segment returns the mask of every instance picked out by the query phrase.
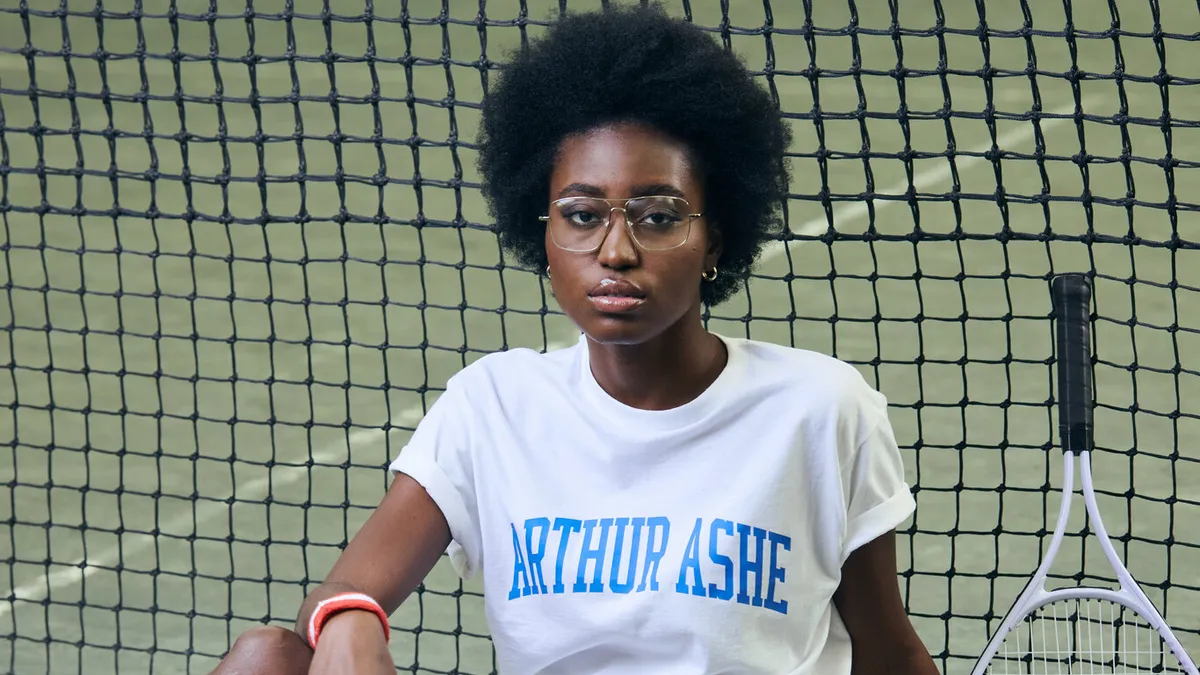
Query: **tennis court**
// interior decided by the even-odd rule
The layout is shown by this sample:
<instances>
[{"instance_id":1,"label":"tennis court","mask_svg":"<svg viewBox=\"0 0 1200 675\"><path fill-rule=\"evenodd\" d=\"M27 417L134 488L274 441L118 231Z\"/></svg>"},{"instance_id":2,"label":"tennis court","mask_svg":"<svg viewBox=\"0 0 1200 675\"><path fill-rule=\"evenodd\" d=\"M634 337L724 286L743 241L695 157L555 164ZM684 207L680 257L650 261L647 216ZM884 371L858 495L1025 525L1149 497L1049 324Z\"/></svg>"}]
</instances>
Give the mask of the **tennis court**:
<instances>
[{"instance_id":1,"label":"tennis court","mask_svg":"<svg viewBox=\"0 0 1200 675\"><path fill-rule=\"evenodd\" d=\"M0 670L12 673L207 673L241 630L264 621L287 622L386 489L385 468L452 373L485 354L506 348L554 349L578 338L537 276L503 261L479 192L472 147L487 70L559 10L554 0L420 1L216 0L0 0L0 561ZM944 673L965 673L1035 566L1059 502L1048 275L1071 270L1095 273L1098 490L1106 523L1131 569L1193 653L1200 652L1200 260L1196 194L1200 193L1200 10L1193 3L1138 0L1115 2L994 0L986 5L948 0L838 2L670 0L665 4L724 38L777 94L795 132L787 238L769 248L746 291L708 318L715 332L805 347L851 361L886 394L919 509L901 536L901 580L914 622ZM461 585L446 563L393 618L395 663L405 673L491 673L494 669L478 582ZM1056 584L1075 584L1080 568L1108 573L1098 548L1079 545L1086 524L1079 510ZM602 3L569 0L572 12Z\"/></svg>"}]
</instances>

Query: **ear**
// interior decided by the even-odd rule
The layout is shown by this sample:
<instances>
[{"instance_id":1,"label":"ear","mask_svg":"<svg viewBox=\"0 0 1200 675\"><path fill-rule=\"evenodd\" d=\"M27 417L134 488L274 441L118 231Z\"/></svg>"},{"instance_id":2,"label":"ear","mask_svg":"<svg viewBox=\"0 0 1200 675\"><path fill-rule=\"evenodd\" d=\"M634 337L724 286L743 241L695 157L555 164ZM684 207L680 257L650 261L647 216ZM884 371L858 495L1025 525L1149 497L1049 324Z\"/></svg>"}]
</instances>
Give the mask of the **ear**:
<instances>
[{"instance_id":1,"label":"ear","mask_svg":"<svg viewBox=\"0 0 1200 675\"><path fill-rule=\"evenodd\" d=\"M716 223L710 223L707 228L708 245L705 256L704 269L707 270L711 269L718 264L723 251L723 235Z\"/></svg>"}]
</instances>

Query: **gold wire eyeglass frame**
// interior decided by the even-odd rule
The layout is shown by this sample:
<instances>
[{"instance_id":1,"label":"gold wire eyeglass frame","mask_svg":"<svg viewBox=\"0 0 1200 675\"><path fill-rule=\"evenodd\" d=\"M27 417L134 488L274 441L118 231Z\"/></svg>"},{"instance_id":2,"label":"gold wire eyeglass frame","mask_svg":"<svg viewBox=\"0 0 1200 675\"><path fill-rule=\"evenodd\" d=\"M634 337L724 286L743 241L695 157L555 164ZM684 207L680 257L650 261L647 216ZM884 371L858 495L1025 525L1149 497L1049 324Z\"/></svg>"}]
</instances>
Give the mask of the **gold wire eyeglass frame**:
<instances>
[{"instance_id":1,"label":"gold wire eyeglass frame","mask_svg":"<svg viewBox=\"0 0 1200 675\"><path fill-rule=\"evenodd\" d=\"M579 253L588 253L593 252L601 248L610 230L612 222L612 215L614 211L622 211L623 219L633 241L644 250L653 251L661 251L674 249L684 245L690 237L691 226L695 219L702 217L704 213L685 213L687 224L683 239L677 244L661 248L649 248L639 241L635 232L627 210L631 202L646 199L667 199L676 200L685 204L685 211L690 208L690 204L687 200L680 197L669 195L648 195L625 199L612 199L596 197L567 197L555 200L550 203L551 208L575 200L588 200L605 202L610 207L603 225L603 234L593 248L577 249L564 247L555 239L553 227L550 228L551 238L555 245L562 250ZM549 223L551 218L549 215L539 216L539 221ZM613 202L621 203L621 206L614 206Z\"/></svg>"}]
</instances>

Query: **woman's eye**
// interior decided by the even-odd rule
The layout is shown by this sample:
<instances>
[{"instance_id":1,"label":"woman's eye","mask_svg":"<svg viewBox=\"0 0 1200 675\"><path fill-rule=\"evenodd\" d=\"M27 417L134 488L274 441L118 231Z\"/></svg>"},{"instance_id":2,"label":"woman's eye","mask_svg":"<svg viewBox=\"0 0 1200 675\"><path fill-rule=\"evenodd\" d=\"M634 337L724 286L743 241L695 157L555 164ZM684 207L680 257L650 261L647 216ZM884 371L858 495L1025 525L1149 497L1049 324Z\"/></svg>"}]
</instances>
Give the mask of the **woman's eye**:
<instances>
[{"instance_id":1,"label":"woman's eye","mask_svg":"<svg viewBox=\"0 0 1200 675\"><path fill-rule=\"evenodd\" d=\"M671 213L657 212L643 215L640 220L640 224L660 228L670 227L676 223L681 219L676 215Z\"/></svg>"},{"instance_id":2,"label":"woman's eye","mask_svg":"<svg viewBox=\"0 0 1200 675\"><path fill-rule=\"evenodd\" d=\"M597 214L586 211L576 211L565 214L566 220L572 224L583 227L588 227L598 225L601 221Z\"/></svg>"}]
</instances>

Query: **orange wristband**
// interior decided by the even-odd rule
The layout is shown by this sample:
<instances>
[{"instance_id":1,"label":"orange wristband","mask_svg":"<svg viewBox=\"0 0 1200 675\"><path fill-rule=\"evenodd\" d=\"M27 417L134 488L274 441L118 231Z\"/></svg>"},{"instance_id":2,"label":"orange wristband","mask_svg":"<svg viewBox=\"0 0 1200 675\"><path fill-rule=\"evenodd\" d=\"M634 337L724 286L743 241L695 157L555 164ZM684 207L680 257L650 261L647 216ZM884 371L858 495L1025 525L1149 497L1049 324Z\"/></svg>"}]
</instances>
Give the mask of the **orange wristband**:
<instances>
[{"instance_id":1,"label":"orange wristband","mask_svg":"<svg viewBox=\"0 0 1200 675\"><path fill-rule=\"evenodd\" d=\"M374 613L380 620L384 633L385 641L390 640L390 629L388 615L375 600L366 594L349 592L335 595L321 601L314 610L309 620L307 637L310 647L315 651L320 634L325 623L336 614L348 610L365 610Z\"/></svg>"}]
</instances>

